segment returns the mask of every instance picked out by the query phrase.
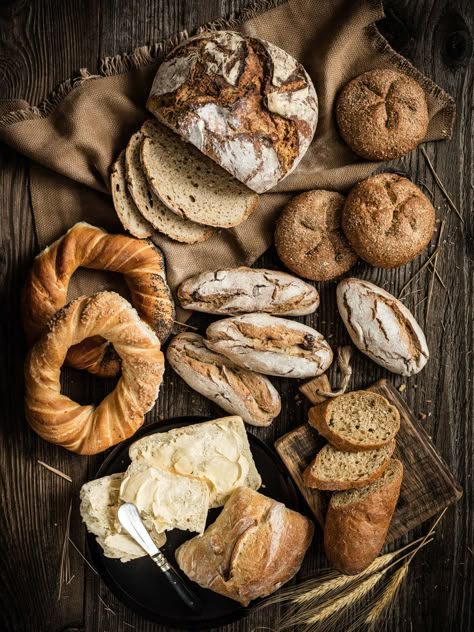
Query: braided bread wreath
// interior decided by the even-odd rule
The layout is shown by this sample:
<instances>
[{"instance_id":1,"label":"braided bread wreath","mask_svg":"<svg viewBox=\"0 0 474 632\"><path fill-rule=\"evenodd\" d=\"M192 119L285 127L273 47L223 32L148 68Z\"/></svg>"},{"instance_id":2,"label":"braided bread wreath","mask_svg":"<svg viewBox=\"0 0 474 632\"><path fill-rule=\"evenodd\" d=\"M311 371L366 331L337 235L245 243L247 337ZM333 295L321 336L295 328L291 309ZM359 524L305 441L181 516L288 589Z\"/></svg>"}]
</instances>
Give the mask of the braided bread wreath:
<instances>
[{"instance_id":1,"label":"braided bread wreath","mask_svg":"<svg viewBox=\"0 0 474 632\"><path fill-rule=\"evenodd\" d=\"M144 414L152 408L156 400L164 371L164 359L158 337L124 298L113 292L100 292L89 297L81 297L59 310L49 322L46 329L28 354L25 365L25 407L27 420L35 432L48 441L80 454L96 454L134 434L144 421ZM69 347L92 335L99 335L113 344L122 362L122 374L115 389L96 407L91 405L80 405L60 392L60 371Z\"/></svg>"},{"instance_id":2,"label":"braided bread wreath","mask_svg":"<svg viewBox=\"0 0 474 632\"><path fill-rule=\"evenodd\" d=\"M140 316L157 334L162 343L166 339L172 328L174 317L174 305L164 272L164 261L162 253L152 242L117 234L113 235L82 221L73 226L70 230L37 256L23 289L22 302L22 313L24 330L29 346L37 339L50 319L67 301L67 292L71 275L80 267L111 271L121 273L130 290L131 302ZM120 371L120 359L110 343L95 335L70 348L65 361L68 365L78 369L84 369L101 377L113 377Z\"/></svg>"}]
</instances>

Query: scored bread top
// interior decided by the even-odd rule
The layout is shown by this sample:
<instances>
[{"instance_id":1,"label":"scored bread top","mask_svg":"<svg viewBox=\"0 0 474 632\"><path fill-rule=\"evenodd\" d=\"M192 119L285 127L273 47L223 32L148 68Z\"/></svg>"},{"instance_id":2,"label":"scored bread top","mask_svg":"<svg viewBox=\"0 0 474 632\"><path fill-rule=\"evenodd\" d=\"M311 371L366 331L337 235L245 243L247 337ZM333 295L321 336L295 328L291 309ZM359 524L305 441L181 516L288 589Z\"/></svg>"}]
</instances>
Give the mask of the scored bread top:
<instances>
[{"instance_id":1,"label":"scored bread top","mask_svg":"<svg viewBox=\"0 0 474 632\"><path fill-rule=\"evenodd\" d=\"M258 196L243 184L231 176L219 166L201 153L193 146L183 141L174 133L156 121L149 120L141 127L144 135L141 151L142 164L149 184L153 191L169 209L181 217L205 225L227 228L236 226L243 222L257 206Z\"/></svg>"},{"instance_id":2,"label":"scored bread top","mask_svg":"<svg viewBox=\"0 0 474 632\"><path fill-rule=\"evenodd\" d=\"M314 427L336 448L353 452L381 447L389 443L399 430L400 422L400 416L398 410L381 395L367 391L354 391L318 405L309 410L309 423Z\"/></svg>"},{"instance_id":3,"label":"scored bread top","mask_svg":"<svg viewBox=\"0 0 474 632\"><path fill-rule=\"evenodd\" d=\"M362 487L370 483L379 477L386 468L395 449L396 443L393 439L391 442L382 447L360 452L351 452L339 450L328 444L322 448L313 461L304 472L303 477L306 486L323 490L343 490Z\"/></svg>"}]
</instances>

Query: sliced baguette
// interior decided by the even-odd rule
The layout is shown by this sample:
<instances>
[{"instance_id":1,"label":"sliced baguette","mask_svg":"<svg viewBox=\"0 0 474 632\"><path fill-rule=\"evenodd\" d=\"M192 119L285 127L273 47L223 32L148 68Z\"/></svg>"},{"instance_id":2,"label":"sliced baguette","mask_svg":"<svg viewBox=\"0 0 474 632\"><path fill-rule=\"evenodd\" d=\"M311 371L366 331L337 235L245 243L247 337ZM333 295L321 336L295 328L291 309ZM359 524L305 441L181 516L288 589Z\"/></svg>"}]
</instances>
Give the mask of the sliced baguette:
<instances>
[{"instance_id":1,"label":"sliced baguette","mask_svg":"<svg viewBox=\"0 0 474 632\"><path fill-rule=\"evenodd\" d=\"M346 490L365 486L379 478L388 465L397 443L394 440L382 447L361 452L350 452L339 450L328 444L322 448L313 461L303 473L304 484L308 487L323 490Z\"/></svg>"},{"instance_id":2,"label":"sliced baguette","mask_svg":"<svg viewBox=\"0 0 474 632\"><path fill-rule=\"evenodd\" d=\"M169 209L150 189L141 164L141 146L144 136L142 132L138 131L131 137L125 152L125 162L126 178L129 192L142 216L157 230L176 241L192 244L207 240L214 232L213 228L181 218Z\"/></svg>"},{"instance_id":3,"label":"sliced baguette","mask_svg":"<svg viewBox=\"0 0 474 632\"><path fill-rule=\"evenodd\" d=\"M125 472L120 488L120 497L122 501L135 503L147 528L154 528L158 533L176 528L193 532L202 533L205 528L209 506L209 488L205 482L197 479L170 473L153 467L145 463L134 461Z\"/></svg>"},{"instance_id":4,"label":"sliced baguette","mask_svg":"<svg viewBox=\"0 0 474 632\"><path fill-rule=\"evenodd\" d=\"M400 423L400 416L398 410L381 395L367 391L354 391L322 403L310 409L309 414L309 423L319 431L334 447L351 452L355 452L382 447L392 441L399 429Z\"/></svg>"},{"instance_id":5,"label":"sliced baguette","mask_svg":"<svg viewBox=\"0 0 474 632\"><path fill-rule=\"evenodd\" d=\"M144 138L141 148L141 162L150 187L166 206L179 216L198 223L212 226L228 228L241 224L256 207L259 196L230 175L223 169L167 128L150 119L142 127Z\"/></svg>"},{"instance_id":6,"label":"sliced baguette","mask_svg":"<svg viewBox=\"0 0 474 632\"><path fill-rule=\"evenodd\" d=\"M336 492L331 497L324 527L324 544L327 557L335 568L345 574L358 574L370 565L382 549L386 536L399 496L403 473L403 467L400 461L391 458L388 466L379 479L365 487L346 491Z\"/></svg>"},{"instance_id":7,"label":"sliced baguette","mask_svg":"<svg viewBox=\"0 0 474 632\"><path fill-rule=\"evenodd\" d=\"M139 461L166 471L203 480L210 486L210 508L222 506L235 489L242 486L257 490L261 485L261 479L254 462L244 424L240 417L232 416L174 429L167 432L153 434L137 441L130 446L129 455L132 461Z\"/></svg>"},{"instance_id":8,"label":"sliced baguette","mask_svg":"<svg viewBox=\"0 0 474 632\"><path fill-rule=\"evenodd\" d=\"M141 214L130 194L127 187L125 172L125 152L122 151L113 166L111 172L111 190L114 206L117 214L124 228L133 236L139 238L146 238L152 236L154 232L153 227Z\"/></svg>"}]
</instances>

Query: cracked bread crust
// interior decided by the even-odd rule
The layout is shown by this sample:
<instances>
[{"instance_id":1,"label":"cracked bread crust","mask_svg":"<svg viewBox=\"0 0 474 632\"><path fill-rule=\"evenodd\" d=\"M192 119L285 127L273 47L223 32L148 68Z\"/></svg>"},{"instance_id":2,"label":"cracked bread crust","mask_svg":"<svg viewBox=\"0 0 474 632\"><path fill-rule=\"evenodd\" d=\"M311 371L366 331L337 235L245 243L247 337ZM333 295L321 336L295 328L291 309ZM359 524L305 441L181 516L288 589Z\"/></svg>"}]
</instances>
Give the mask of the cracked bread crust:
<instances>
[{"instance_id":1,"label":"cracked bread crust","mask_svg":"<svg viewBox=\"0 0 474 632\"><path fill-rule=\"evenodd\" d=\"M317 125L318 111L317 95L310 77L299 63L283 50L267 42L230 31L207 32L188 40L173 50L158 68L146 107L163 123L172 129L254 191L261 193L275 186L295 168L310 145Z\"/></svg>"},{"instance_id":2,"label":"cracked bread crust","mask_svg":"<svg viewBox=\"0 0 474 632\"><path fill-rule=\"evenodd\" d=\"M209 350L204 344L202 335L190 333L182 333L173 338L168 347L167 354L167 359L172 367L185 382L192 388L213 401L227 412L241 416L244 421L255 426L268 426L281 411L281 402L279 394L267 378L259 374L237 366L224 356Z\"/></svg>"},{"instance_id":3,"label":"cracked bread crust","mask_svg":"<svg viewBox=\"0 0 474 632\"><path fill-rule=\"evenodd\" d=\"M429 351L424 333L411 313L399 300L381 288L367 281L350 277L339 282L336 293L338 309L353 343L357 346L359 350L369 356L373 361L394 373L406 376L415 374L422 370L429 358Z\"/></svg>"},{"instance_id":4,"label":"cracked bread crust","mask_svg":"<svg viewBox=\"0 0 474 632\"><path fill-rule=\"evenodd\" d=\"M288 269L302 277L317 281L333 279L347 272L357 262L357 256L341 229L341 216L345 198L337 192L322 190L315 190L299 194L289 202L278 219L275 232L275 244L279 257Z\"/></svg>"},{"instance_id":5,"label":"cracked bread crust","mask_svg":"<svg viewBox=\"0 0 474 632\"><path fill-rule=\"evenodd\" d=\"M391 268L404 265L419 255L431 240L435 224L435 211L431 203L418 187L408 179L392 173L383 173L368 178L355 186L350 192L345 202L342 214L342 227L347 238L358 255L367 262L380 268Z\"/></svg>"},{"instance_id":6,"label":"cracked bread crust","mask_svg":"<svg viewBox=\"0 0 474 632\"><path fill-rule=\"evenodd\" d=\"M356 154L369 160L387 160L401 157L414 149L425 138L428 126L428 110L425 95L419 84L413 79L404 74L390 70L378 69L361 74L344 87L337 101L336 114L340 132L344 140Z\"/></svg>"}]
</instances>

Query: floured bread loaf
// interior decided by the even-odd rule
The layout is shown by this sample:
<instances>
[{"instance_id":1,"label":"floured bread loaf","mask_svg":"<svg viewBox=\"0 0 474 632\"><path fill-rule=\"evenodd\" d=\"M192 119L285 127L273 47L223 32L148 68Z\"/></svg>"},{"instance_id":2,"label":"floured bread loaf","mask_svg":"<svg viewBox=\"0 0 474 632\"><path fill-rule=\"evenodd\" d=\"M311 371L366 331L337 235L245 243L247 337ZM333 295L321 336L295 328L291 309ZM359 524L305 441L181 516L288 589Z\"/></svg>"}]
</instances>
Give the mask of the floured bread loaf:
<instances>
[{"instance_id":1,"label":"floured bread loaf","mask_svg":"<svg viewBox=\"0 0 474 632\"><path fill-rule=\"evenodd\" d=\"M142 438L130 446L129 455L132 461L139 461L166 471L203 480L210 486L210 507L220 507L237 487L244 486L257 490L262 484L252 456L244 424L239 416L221 418L172 430Z\"/></svg>"},{"instance_id":2,"label":"floured bread loaf","mask_svg":"<svg viewBox=\"0 0 474 632\"><path fill-rule=\"evenodd\" d=\"M258 196L240 182L233 178L215 163L203 155L191 145L182 141L178 136L157 122L150 120L143 125L142 130L145 137L141 147L141 160L146 177L152 190L170 210L182 218L210 226L228 228L241 224L255 209L258 202Z\"/></svg>"},{"instance_id":3,"label":"floured bread loaf","mask_svg":"<svg viewBox=\"0 0 474 632\"><path fill-rule=\"evenodd\" d=\"M241 313L262 312L278 315L298 316L313 313L319 305L319 294L315 288L298 278L283 272L270 270L244 267L218 270L200 273L186 280L180 285L177 295L181 306L186 309L216 314L232 315Z\"/></svg>"},{"instance_id":4,"label":"floured bread loaf","mask_svg":"<svg viewBox=\"0 0 474 632\"><path fill-rule=\"evenodd\" d=\"M130 502L136 505L145 524L149 529L153 529L158 533L176 528L200 533L204 532L209 506L209 487L204 481L176 474L171 474L164 470L158 469L145 463L134 461L124 474L120 487L120 499L124 502Z\"/></svg>"},{"instance_id":5,"label":"floured bread loaf","mask_svg":"<svg viewBox=\"0 0 474 632\"><path fill-rule=\"evenodd\" d=\"M268 426L281 411L281 402L279 394L270 381L264 376L235 365L223 355L210 351L204 344L202 336L191 333L182 333L175 337L170 343L167 350L167 359L173 368L189 386L216 403L227 412L241 416L244 421L255 426Z\"/></svg>"},{"instance_id":6,"label":"floured bread loaf","mask_svg":"<svg viewBox=\"0 0 474 632\"><path fill-rule=\"evenodd\" d=\"M131 138L126 148L125 157L126 178L129 192L143 218L159 231L176 241L187 243L195 243L207 240L215 232L212 228L181 218L169 209L152 191L145 176L141 162L141 146L144 136L142 132L138 131Z\"/></svg>"},{"instance_id":7,"label":"floured bread loaf","mask_svg":"<svg viewBox=\"0 0 474 632\"><path fill-rule=\"evenodd\" d=\"M298 322L276 317L262 313L254 313L216 321L207 328L205 343L208 348L224 355L236 364L250 370L270 375L297 378L311 377L322 374L331 364L333 357L332 350L322 335L315 330Z\"/></svg>"},{"instance_id":8,"label":"floured bread loaf","mask_svg":"<svg viewBox=\"0 0 474 632\"><path fill-rule=\"evenodd\" d=\"M357 452L370 449L379 448L391 442L398 431L400 426L400 416L396 407L389 403L387 399L381 395L368 391L354 391L326 401L311 408L309 412L309 423L319 431L334 447L351 452Z\"/></svg>"},{"instance_id":9,"label":"floured bread loaf","mask_svg":"<svg viewBox=\"0 0 474 632\"><path fill-rule=\"evenodd\" d=\"M203 34L188 40L173 50L158 68L146 107L159 119L253 190L262 193L273 187L295 169L311 143L317 125L318 107L316 92L309 76L300 63L283 50L268 42L225 30Z\"/></svg>"},{"instance_id":10,"label":"floured bread loaf","mask_svg":"<svg viewBox=\"0 0 474 632\"><path fill-rule=\"evenodd\" d=\"M103 550L106 557L120 559L123 563L146 555L145 551L121 528L117 518L117 511L120 504L119 493L124 474L117 473L91 481L83 485L80 492L81 503L80 508L81 517L88 531L97 536L96 540ZM150 534L157 547L164 546L167 537L162 533L158 533L152 528Z\"/></svg>"},{"instance_id":11,"label":"floured bread loaf","mask_svg":"<svg viewBox=\"0 0 474 632\"><path fill-rule=\"evenodd\" d=\"M176 559L182 571L192 580L204 587L231 598L246 606L253 600L272 593L292 578L298 571L313 537L314 527L311 521L302 515L287 508L283 504L247 488L239 488L232 494L218 518L202 535L185 542L176 550Z\"/></svg>"}]
</instances>

